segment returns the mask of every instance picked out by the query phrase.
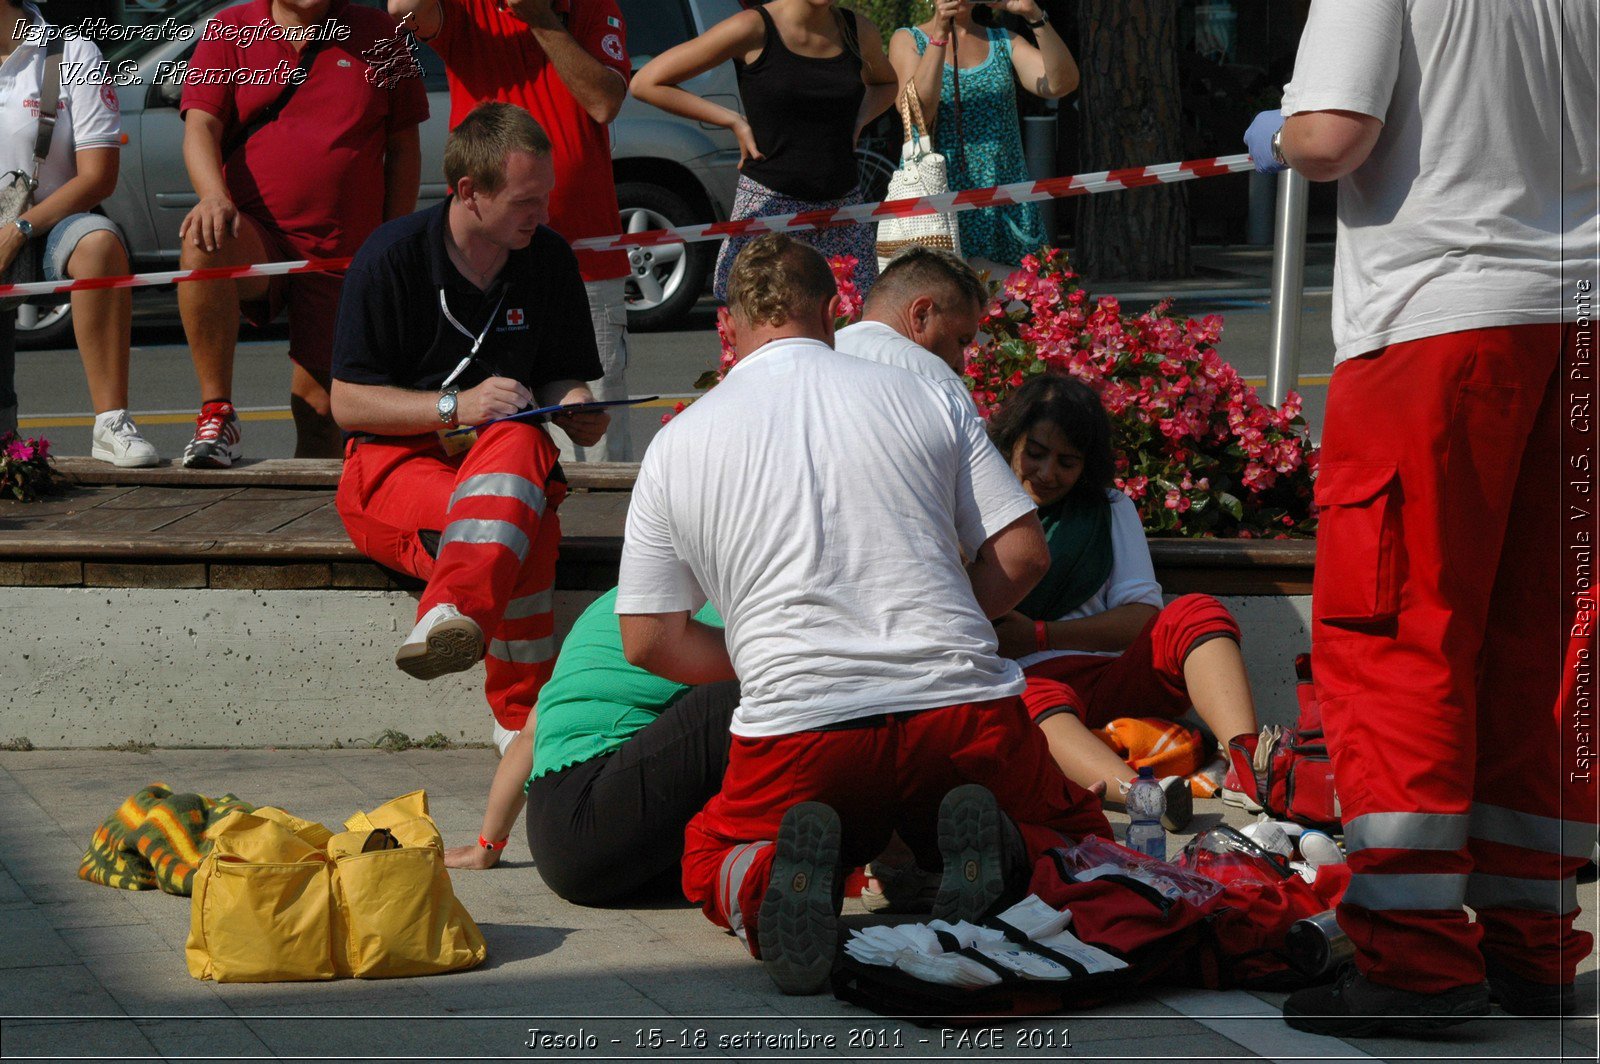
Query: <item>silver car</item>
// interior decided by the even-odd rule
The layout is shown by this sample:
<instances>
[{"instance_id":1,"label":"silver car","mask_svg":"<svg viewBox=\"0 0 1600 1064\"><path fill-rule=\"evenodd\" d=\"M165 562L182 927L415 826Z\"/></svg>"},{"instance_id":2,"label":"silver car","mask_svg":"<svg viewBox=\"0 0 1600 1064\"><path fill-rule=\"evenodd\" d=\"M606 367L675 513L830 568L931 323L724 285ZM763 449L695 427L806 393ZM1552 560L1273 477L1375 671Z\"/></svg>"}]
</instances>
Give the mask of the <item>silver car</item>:
<instances>
[{"instance_id":1,"label":"silver car","mask_svg":"<svg viewBox=\"0 0 1600 1064\"><path fill-rule=\"evenodd\" d=\"M186 61L210 16L236 0L187 0L148 14L152 23L170 19L196 29L188 41L135 42L106 49L106 58L116 77L125 140L119 185L100 209L119 224L128 240L135 272L177 269L179 222L196 202L182 159L183 124L177 110L182 84L174 80L154 81L161 64ZM611 127L612 156L624 231L635 232L727 218L733 201L739 155L735 138L728 130L667 114L629 97ZM706 284L718 247L712 242L634 250L628 290L630 328L646 330L670 327L695 305ZM619 0L627 26L634 67L740 10L738 0ZM426 45L420 55L429 96L430 116L421 129L423 176L419 207L439 202L447 192L442 175L442 156L450 109L443 63ZM18 315L18 342L24 347L54 347L70 340L70 309L60 303L23 306ZM685 83L684 87L737 110L741 108L733 67L726 64ZM136 290L139 315L172 315L175 302L171 288ZM355 0L379 8L380 0Z\"/></svg>"}]
</instances>

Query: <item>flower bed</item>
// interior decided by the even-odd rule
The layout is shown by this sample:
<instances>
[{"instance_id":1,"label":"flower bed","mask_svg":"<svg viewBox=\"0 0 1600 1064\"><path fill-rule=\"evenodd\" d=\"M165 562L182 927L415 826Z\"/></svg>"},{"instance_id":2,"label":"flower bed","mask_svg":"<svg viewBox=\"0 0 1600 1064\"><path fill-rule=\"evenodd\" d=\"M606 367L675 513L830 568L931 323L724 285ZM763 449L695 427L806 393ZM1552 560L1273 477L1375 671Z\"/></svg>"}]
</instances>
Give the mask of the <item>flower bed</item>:
<instances>
[{"instance_id":1,"label":"flower bed","mask_svg":"<svg viewBox=\"0 0 1600 1064\"><path fill-rule=\"evenodd\" d=\"M1216 350L1224 326L1219 314L1184 321L1170 314L1171 300L1128 318L1115 298L1093 299L1081 285L1063 250L1043 249L1000 283L990 282L994 295L981 324L988 339L967 349L964 376L985 419L1028 377L1044 372L1076 375L1098 390L1112 418L1118 487L1136 503L1148 534L1187 537L1278 538L1313 535L1317 521L1311 490L1317 464L1298 395L1291 391L1280 408L1271 408ZM855 260L843 256L829 261L840 284L842 325L858 319L862 304L849 275ZM702 376L696 387L707 388L721 380L736 357L723 336L719 368Z\"/></svg>"},{"instance_id":2,"label":"flower bed","mask_svg":"<svg viewBox=\"0 0 1600 1064\"><path fill-rule=\"evenodd\" d=\"M1133 318L1126 316L1116 298L1092 299L1079 283L1064 251L1045 248L1002 282L982 321L989 340L968 350L964 375L985 418L1027 377L1046 372L1073 374L1096 388L1111 415L1117 459L1117 486L1137 504L1147 532L1151 534L1251 538L1313 534L1317 522L1311 492L1316 462L1298 395L1290 392L1281 408L1271 408L1216 350L1224 326L1219 314L1183 321L1170 314L1170 299Z\"/></svg>"}]
</instances>

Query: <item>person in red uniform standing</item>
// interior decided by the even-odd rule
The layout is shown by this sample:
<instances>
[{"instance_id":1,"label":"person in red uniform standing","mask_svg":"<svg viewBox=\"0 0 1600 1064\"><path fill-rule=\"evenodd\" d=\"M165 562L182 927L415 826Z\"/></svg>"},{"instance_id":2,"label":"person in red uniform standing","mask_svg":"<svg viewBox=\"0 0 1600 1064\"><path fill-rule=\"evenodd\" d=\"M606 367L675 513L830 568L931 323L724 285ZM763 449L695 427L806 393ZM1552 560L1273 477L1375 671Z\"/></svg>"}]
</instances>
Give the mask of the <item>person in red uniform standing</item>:
<instances>
[{"instance_id":1,"label":"person in red uniform standing","mask_svg":"<svg viewBox=\"0 0 1600 1064\"><path fill-rule=\"evenodd\" d=\"M548 139L524 109L487 103L468 115L446 140L444 170L452 192L447 202L379 226L351 263L334 339L333 413L350 435L336 505L354 544L378 562L427 581L413 630L396 653L396 666L424 681L486 661L486 693L495 721L492 734L502 752L523 725L554 663L552 592L560 528L556 510L566 491L554 444L542 424L504 420L472 435L450 434L460 426L476 426L526 408L591 400L585 381L599 372L577 267L570 247L543 225L555 179ZM609 422L603 410L559 414L555 422L579 444L593 444Z\"/></svg>"},{"instance_id":2,"label":"person in red uniform standing","mask_svg":"<svg viewBox=\"0 0 1600 1064\"><path fill-rule=\"evenodd\" d=\"M1593 662L1591 574L1563 571L1566 546L1595 542L1592 498L1563 499L1565 482L1589 476L1594 430L1566 409L1567 390L1592 391L1593 327L1587 320L1597 237L1596 52L1569 43L1596 39L1596 6L1559 0L1314 0L1282 109L1258 115L1245 139L1258 166L1341 183L1333 312L1337 366L1329 389L1316 494L1321 513L1312 611L1315 677L1340 797L1352 881L1337 913L1357 952L1336 983L1291 994L1283 1010L1292 1027L1332 1035L1411 1034L1488 1013L1491 995L1511 1014L1551 1015L1574 1012L1573 978L1593 939L1578 927L1575 874L1596 843L1596 788L1575 730L1590 731L1584 684Z\"/></svg>"},{"instance_id":3,"label":"person in red uniform standing","mask_svg":"<svg viewBox=\"0 0 1600 1064\"><path fill-rule=\"evenodd\" d=\"M185 120L184 160L199 201L180 225L183 269L351 256L381 222L409 213L417 202L421 165L418 127L429 112L421 77L383 77L372 61L395 36L396 23L385 14L341 0L253 0L224 10L206 25L185 78L181 109ZM233 363L240 313L259 325L289 309L292 409L297 431L296 457L334 457L340 453L340 436L328 410L331 345L342 274L311 273L284 277L179 284L179 307L200 386L202 405L184 466L225 469L241 456L239 423L231 401Z\"/></svg>"},{"instance_id":4,"label":"person in red uniform standing","mask_svg":"<svg viewBox=\"0 0 1600 1064\"><path fill-rule=\"evenodd\" d=\"M444 59L451 92L451 128L480 102L501 100L529 110L551 139L557 186L550 204L550 227L570 242L621 232L608 129L623 104L631 71L624 21L614 0L388 0L390 14L407 22ZM604 376L590 384L597 399L626 399L627 336L624 285L629 269L625 252L578 252ZM573 452L579 460L631 461L627 416L617 417L599 444Z\"/></svg>"}]
</instances>

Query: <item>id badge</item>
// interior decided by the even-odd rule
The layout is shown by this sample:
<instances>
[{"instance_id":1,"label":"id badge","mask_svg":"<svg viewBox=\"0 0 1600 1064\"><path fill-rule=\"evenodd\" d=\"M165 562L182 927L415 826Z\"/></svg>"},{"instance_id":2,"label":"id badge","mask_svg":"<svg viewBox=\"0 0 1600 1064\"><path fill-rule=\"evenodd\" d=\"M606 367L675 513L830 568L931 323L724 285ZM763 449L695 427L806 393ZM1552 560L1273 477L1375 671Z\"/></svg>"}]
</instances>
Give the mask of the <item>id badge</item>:
<instances>
[{"instance_id":1,"label":"id badge","mask_svg":"<svg viewBox=\"0 0 1600 1064\"><path fill-rule=\"evenodd\" d=\"M447 456L453 456L466 452L478 439L476 431L462 433L454 430L440 430L436 433Z\"/></svg>"}]
</instances>

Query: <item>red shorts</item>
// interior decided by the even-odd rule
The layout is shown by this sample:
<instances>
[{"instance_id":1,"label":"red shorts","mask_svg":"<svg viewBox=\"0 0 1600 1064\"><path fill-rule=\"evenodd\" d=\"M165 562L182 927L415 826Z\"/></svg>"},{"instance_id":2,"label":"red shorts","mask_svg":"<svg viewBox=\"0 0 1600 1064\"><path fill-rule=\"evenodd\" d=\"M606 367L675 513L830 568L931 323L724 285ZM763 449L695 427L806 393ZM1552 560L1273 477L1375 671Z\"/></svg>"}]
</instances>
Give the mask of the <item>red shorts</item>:
<instances>
[{"instance_id":1,"label":"red shorts","mask_svg":"<svg viewBox=\"0 0 1600 1064\"><path fill-rule=\"evenodd\" d=\"M832 805L845 825L842 858L846 867L858 866L876 856L896 830L925 867L938 867L937 820L940 803L949 790L966 782L987 786L1021 832L1032 859L1068 838L1112 835L1097 798L1068 780L1054 763L1042 733L1030 725L1015 697L866 719L825 730L762 738L733 737L721 790L686 827L683 863L683 890L717 925L751 931L770 875L773 840L789 807L811 799ZM760 841L741 881L735 883L721 875L733 850Z\"/></svg>"},{"instance_id":2,"label":"red shorts","mask_svg":"<svg viewBox=\"0 0 1600 1064\"><path fill-rule=\"evenodd\" d=\"M1239 625L1223 605L1210 595L1190 594L1174 600L1149 621L1130 647L1120 655L1069 654L1036 663L1025 670L1028 685L1022 696L1030 717L1036 722L1056 712L1073 712L1092 730L1124 717L1181 717L1191 706L1182 667L1192 649L1213 637L1240 639Z\"/></svg>"}]
</instances>

